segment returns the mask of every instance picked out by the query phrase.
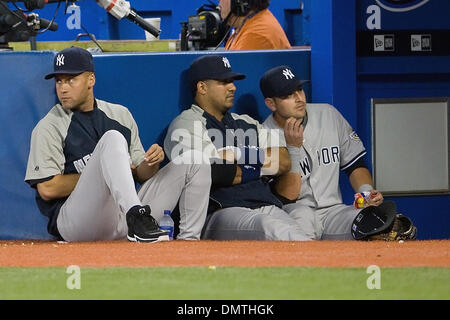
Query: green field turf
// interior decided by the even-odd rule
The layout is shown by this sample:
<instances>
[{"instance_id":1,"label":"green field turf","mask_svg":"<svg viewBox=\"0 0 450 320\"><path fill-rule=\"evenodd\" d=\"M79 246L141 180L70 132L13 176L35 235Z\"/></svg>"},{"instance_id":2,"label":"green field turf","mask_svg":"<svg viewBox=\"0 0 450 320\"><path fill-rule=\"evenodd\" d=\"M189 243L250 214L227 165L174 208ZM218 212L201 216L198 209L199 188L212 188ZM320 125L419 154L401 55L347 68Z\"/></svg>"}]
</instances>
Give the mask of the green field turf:
<instances>
[{"instance_id":1,"label":"green field turf","mask_svg":"<svg viewBox=\"0 0 450 320\"><path fill-rule=\"evenodd\" d=\"M367 273L365 268L306 268L296 267L262 268L217 267L216 269L204 267L171 267L162 268L81 268L78 283L75 273L67 273L67 268L0 268L0 299L137 299L180 300L268 300L345 299L450 299L450 268L380 268L380 289L369 290L367 286L368 278L376 274ZM80 283L81 289L68 289L67 282L70 287ZM368 282L376 285L375 281Z\"/></svg>"}]
</instances>

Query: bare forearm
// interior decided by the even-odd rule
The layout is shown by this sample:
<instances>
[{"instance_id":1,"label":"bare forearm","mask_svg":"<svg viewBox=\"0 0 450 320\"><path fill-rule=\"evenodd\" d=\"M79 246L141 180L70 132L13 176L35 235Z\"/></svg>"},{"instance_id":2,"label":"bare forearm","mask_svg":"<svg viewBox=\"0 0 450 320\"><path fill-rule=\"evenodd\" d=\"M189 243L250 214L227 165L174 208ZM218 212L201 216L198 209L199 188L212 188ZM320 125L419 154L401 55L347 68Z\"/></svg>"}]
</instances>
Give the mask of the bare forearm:
<instances>
[{"instance_id":1,"label":"bare forearm","mask_svg":"<svg viewBox=\"0 0 450 320\"><path fill-rule=\"evenodd\" d=\"M277 178L277 180L275 184L275 188L278 194L291 201L297 200L300 193L301 183L301 177L300 173L288 172Z\"/></svg>"},{"instance_id":2,"label":"bare forearm","mask_svg":"<svg viewBox=\"0 0 450 320\"><path fill-rule=\"evenodd\" d=\"M132 172L134 179L138 182L142 184L143 183L155 175L159 170L159 165L164 159L164 152L161 146L157 144L152 144L145 154L144 159L136 168L132 166Z\"/></svg>"},{"instance_id":3,"label":"bare forearm","mask_svg":"<svg viewBox=\"0 0 450 320\"><path fill-rule=\"evenodd\" d=\"M286 148L266 148L266 155L264 163L262 170L263 175L281 175L288 172L291 168L291 163L289 154Z\"/></svg>"},{"instance_id":4,"label":"bare forearm","mask_svg":"<svg viewBox=\"0 0 450 320\"><path fill-rule=\"evenodd\" d=\"M359 188L363 185L367 184L373 186L373 182L372 177L368 169L362 167L356 169L350 174L349 179L350 182L354 191L358 192Z\"/></svg>"},{"instance_id":5,"label":"bare forearm","mask_svg":"<svg viewBox=\"0 0 450 320\"><path fill-rule=\"evenodd\" d=\"M232 184L234 185L241 184L242 180L242 170L238 165L236 168L236 173Z\"/></svg>"},{"instance_id":6,"label":"bare forearm","mask_svg":"<svg viewBox=\"0 0 450 320\"><path fill-rule=\"evenodd\" d=\"M65 175L56 175L50 180L37 184L37 189L42 199L47 201L67 197L73 192L81 174L67 174Z\"/></svg>"},{"instance_id":7,"label":"bare forearm","mask_svg":"<svg viewBox=\"0 0 450 320\"><path fill-rule=\"evenodd\" d=\"M373 205L377 206L381 204L384 200L383 194L380 191L373 189L373 182L372 177L368 169L362 167L356 169L351 173L349 178L351 184L353 188L356 192L368 191L370 192L370 196L367 200L368 205Z\"/></svg>"},{"instance_id":8,"label":"bare forearm","mask_svg":"<svg viewBox=\"0 0 450 320\"><path fill-rule=\"evenodd\" d=\"M137 182L142 184L143 183L152 177L158 172L159 168L159 164L151 165L150 167L144 160L137 168L133 170L133 175Z\"/></svg>"}]
</instances>

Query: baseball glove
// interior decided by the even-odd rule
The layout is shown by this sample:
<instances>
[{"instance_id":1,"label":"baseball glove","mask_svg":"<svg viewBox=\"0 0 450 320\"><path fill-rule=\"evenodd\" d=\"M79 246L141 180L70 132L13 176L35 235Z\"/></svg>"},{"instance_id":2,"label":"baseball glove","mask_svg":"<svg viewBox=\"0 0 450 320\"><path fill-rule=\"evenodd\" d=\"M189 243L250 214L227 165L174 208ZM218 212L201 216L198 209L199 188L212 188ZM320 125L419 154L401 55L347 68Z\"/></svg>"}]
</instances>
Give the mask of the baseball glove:
<instances>
[{"instance_id":1,"label":"baseball glove","mask_svg":"<svg viewBox=\"0 0 450 320\"><path fill-rule=\"evenodd\" d=\"M417 235L417 228L413 225L412 220L402 214L396 214L393 222L391 227L381 233L373 235L368 237L367 240L380 240L389 241L410 240L415 240Z\"/></svg>"}]
</instances>

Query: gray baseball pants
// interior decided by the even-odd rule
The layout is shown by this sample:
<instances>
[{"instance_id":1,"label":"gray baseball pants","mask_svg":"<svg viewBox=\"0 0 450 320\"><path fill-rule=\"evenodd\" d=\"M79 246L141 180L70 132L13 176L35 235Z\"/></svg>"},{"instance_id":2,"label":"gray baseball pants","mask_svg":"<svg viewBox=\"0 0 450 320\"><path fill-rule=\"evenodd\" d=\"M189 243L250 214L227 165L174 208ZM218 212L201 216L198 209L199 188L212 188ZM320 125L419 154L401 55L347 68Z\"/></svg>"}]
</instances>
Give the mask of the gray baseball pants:
<instances>
[{"instance_id":1,"label":"gray baseball pants","mask_svg":"<svg viewBox=\"0 0 450 320\"><path fill-rule=\"evenodd\" d=\"M302 226L297 223L288 213L275 206L265 206L260 208L254 209L239 207L234 207L217 210L208 219L202 238L216 240L275 240L298 241L307 241L312 239L305 233Z\"/></svg>"},{"instance_id":2,"label":"gray baseball pants","mask_svg":"<svg viewBox=\"0 0 450 320\"><path fill-rule=\"evenodd\" d=\"M195 164L191 165L185 164L176 165L171 162L163 168L143 185L137 194L130 166L130 159L127 142L120 132L112 130L105 133L98 143L74 190L61 208L57 221L58 230L65 241L95 241L125 239L128 231L126 220L126 214L132 206L149 204L152 210L152 214L158 221L163 215L163 210L172 210L180 200L180 233L177 239L199 239L206 216L210 185L210 166Z\"/></svg>"},{"instance_id":3,"label":"gray baseball pants","mask_svg":"<svg viewBox=\"0 0 450 320\"><path fill-rule=\"evenodd\" d=\"M325 208L316 209L297 203L285 205L283 208L285 211L289 212L290 216L300 225L310 238L318 240L353 240L351 233L351 226L353 221L361 210L348 205L340 204Z\"/></svg>"}]
</instances>

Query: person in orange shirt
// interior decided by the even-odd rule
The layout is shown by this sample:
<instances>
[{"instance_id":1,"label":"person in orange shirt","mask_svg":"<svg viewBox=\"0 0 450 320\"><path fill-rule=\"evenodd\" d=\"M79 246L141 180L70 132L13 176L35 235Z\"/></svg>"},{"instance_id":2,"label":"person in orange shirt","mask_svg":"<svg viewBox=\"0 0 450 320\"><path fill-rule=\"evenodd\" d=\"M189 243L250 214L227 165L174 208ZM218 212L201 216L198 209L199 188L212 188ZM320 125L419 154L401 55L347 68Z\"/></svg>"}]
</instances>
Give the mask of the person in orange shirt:
<instances>
[{"instance_id":1,"label":"person in orange shirt","mask_svg":"<svg viewBox=\"0 0 450 320\"><path fill-rule=\"evenodd\" d=\"M267 9L271 0L219 0L219 6L221 17L229 26L235 29L225 45L225 50L247 50L270 49L290 49L291 46L282 27L272 13Z\"/></svg>"}]
</instances>

